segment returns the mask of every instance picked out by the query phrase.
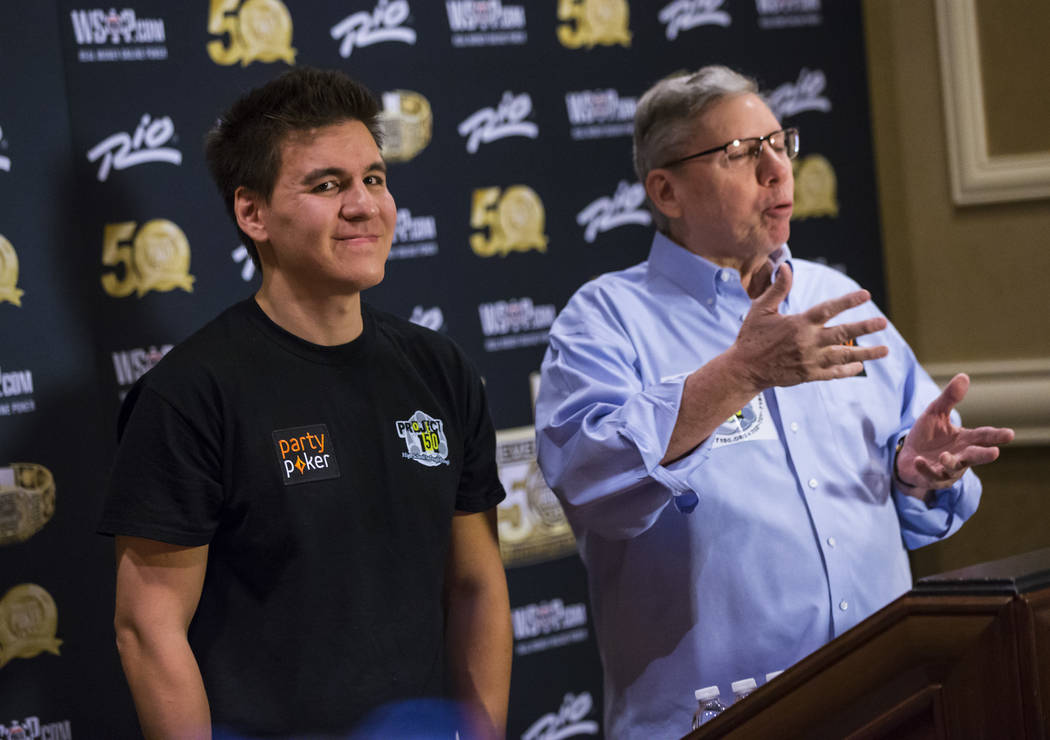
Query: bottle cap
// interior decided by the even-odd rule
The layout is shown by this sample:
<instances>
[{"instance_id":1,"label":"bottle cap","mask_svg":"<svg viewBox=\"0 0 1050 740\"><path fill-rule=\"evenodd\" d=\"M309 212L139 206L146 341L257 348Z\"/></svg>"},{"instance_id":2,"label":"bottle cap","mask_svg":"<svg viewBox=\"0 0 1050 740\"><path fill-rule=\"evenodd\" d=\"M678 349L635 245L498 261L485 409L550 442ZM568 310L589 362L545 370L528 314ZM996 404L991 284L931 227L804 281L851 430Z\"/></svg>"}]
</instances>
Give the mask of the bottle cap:
<instances>
[{"instance_id":1,"label":"bottle cap","mask_svg":"<svg viewBox=\"0 0 1050 740\"><path fill-rule=\"evenodd\" d=\"M710 686L699 689L694 692L695 699L699 701L706 701L718 697L720 694L719 688L716 684L715 686Z\"/></svg>"},{"instance_id":2,"label":"bottle cap","mask_svg":"<svg viewBox=\"0 0 1050 740\"><path fill-rule=\"evenodd\" d=\"M770 672L766 674L766 682L770 681L780 675L784 670L778 670L776 671Z\"/></svg>"},{"instance_id":3,"label":"bottle cap","mask_svg":"<svg viewBox=\"0 0 1050 740\"><path fill-rule=\"evenodd\" d=\"M733 693L736 694L753 691L757 688L757 684L754 678L747 678L732 682L731 686Z\"/></svg>"}]
</instances>

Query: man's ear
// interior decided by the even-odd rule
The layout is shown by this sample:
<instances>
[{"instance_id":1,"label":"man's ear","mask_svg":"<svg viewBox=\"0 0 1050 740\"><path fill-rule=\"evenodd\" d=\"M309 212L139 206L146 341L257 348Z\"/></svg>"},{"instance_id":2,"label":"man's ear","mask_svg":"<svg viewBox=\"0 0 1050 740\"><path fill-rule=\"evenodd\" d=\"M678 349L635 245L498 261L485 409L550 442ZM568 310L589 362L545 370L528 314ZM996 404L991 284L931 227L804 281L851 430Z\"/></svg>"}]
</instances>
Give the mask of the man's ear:
<instances>
[{"instance_id":1,"label":"man's ear","mask_svg":"<svg viewBox=\"0 0 1050 740\"><path fill-rule=\"evenodd\" d=\"M644 185L648 197L655 207L665 216L670 219L680 218L682 214L682 209L677 190L668 170L663 168L657 168L650 171L646 176Z\"/></svg>"},{"instance_id":2,"label":"man's ear","mask_svg":"<svg viewBox=\"0 0 1050 740\"><path fill-rule=\"evenodd\" d=\"M261 195L241 185L236 190L234 196L234 213L239 228L257 244L268 240L268 234L263 216L263 211L266 204Z\"/></svg>"}]
</instances>

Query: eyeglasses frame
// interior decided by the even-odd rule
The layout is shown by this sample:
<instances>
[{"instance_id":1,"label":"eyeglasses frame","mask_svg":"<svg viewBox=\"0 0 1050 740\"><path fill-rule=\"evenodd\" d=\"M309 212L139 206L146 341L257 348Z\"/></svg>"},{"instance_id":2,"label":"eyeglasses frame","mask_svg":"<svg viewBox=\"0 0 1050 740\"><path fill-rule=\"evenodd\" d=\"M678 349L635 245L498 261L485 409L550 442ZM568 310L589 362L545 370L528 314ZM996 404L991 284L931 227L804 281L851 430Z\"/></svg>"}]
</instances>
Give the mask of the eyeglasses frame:
<instances>
[{"instance_id":1,"label":"eyeglasses frame","mask_svg":"<svg viewBox=\"0 0 1050 740\"><path fill-rule=\"evenodd\" d=\"M793 126L774 131L764 136L739 138L718 146L674 160L662 166L663 169L674 167L687 161L718 152L724 152L728 153L728 148L744 142L753 141L758 143L757 155L750 155L755 159L761 156L763 143L769 140L778 134L786 134L793 131L795 137L799 137L799 128ZM795 151L797 156L798 149L797 146ZM789 159L793 158L789 155Z\"/></svg>"}]
</instances>

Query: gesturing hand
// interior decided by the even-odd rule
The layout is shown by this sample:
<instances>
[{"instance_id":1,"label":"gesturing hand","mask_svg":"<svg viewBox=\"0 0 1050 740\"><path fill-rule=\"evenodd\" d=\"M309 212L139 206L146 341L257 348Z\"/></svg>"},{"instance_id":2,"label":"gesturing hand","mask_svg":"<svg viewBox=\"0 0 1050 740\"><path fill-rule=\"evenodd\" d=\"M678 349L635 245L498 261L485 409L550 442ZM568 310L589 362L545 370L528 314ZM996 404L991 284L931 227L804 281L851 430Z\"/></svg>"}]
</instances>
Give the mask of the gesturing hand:
<instances>
[{"instance_id":1,"label":"gesturing hand","mask_svg":"<svg viewBox=\"0 0 1050 740\"><path fill-rule=\"evenodd\" d=\"M1014 431L1008 428L982 427L972 429L955 426L950 419L950 412L965 397L970 381L966 374L957 374L919 417L909 433L896 459L896 474L904 492L921 498L926 491L949 487L962 476L969 467L994 461L999 455L998 445L1008 443L1014 439Z\"/></svg>"},{"instance_id":2,"label":"gesturing hand","mask_svg":"<svg viewBox=\"0 0 1050 740\"><path fill-rule=\"evenodd\" d=\"M886 346L862 347L845 345L859 336L882 330L887 326L886 318L879 317L827 327L826 323L840 313L870 300L870 294L862 289L818 304L801 314L783 315L779 313L779 306L789 292L793 277L790 266L785 262L780 268L775 281L762 295L755 299L729 352L743 379L750 383L756 393L773 386L789 386L813 380L827 380L852 376L862 371L864 361L882 358L889 354Z\"/></svg>"}]
</instances>

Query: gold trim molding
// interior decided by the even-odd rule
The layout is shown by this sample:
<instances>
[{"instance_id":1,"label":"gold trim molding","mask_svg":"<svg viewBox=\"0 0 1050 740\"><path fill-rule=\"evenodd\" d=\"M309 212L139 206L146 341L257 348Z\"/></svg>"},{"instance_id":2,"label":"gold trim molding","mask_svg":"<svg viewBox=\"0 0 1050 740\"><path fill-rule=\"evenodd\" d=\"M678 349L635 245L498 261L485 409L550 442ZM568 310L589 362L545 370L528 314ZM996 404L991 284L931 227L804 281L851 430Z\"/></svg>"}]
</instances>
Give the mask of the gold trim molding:
<instances>
[{"instance_id":1,"label":"gold trim molding","mask_svg":"<svg viewBox=\"0 0 1050 740\"><path fill-rule=\"evenodd\" d=\"M971 387L959 410L968 427L991 425L1012 427L1016 431L1015 445L1050 445L1050 356L1049 358L933 363L924 365L939 387L943 387L957 372L965 372L971 377Z\"/></svg>"},{"instance_id":2,"label":"gold trim molding","mask_svg":"<svg viewBox=\"0 0 1050 740\"><path fill-rule=\"evenodd\" d=\"M988 149L975 0L935 0L950 175L953 200L957 205L1050 198L1050 152L990 156Z\"/></svg>"}]
</instances>

